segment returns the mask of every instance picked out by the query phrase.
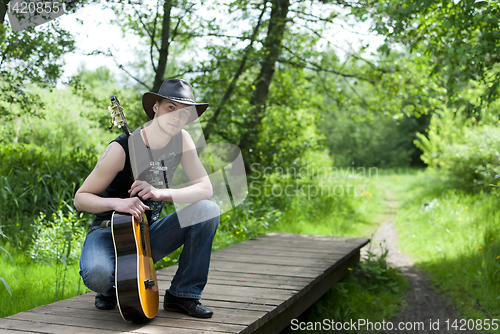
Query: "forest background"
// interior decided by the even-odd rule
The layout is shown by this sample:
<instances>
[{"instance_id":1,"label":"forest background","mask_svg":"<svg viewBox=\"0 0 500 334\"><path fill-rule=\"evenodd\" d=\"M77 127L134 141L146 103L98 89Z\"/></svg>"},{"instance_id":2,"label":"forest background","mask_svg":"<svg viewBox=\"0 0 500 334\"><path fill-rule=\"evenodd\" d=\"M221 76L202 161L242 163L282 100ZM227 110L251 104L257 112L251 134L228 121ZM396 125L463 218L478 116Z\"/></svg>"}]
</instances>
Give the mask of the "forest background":
<instances>
[{"instance_id":1,"label":"forest background","mask_svg":"<svg viewBox=\"0 0 500 334\"><path fill-rule=\"evenodd\" d=\"M109 129L109 95L119 96L132 129L147 122L140 99L145 91L157 91L165 78L185 78L194 86L196 100L211 103L201 122L207 142L226 142L240 146L252 189L244 204L222 217L214 250L277 228L287 221L329 220L327 228L313 233L337 235L370 235L375 226L356 224L377 211L380 203L372 198L369 170L396 168L423 168L441 180L440 198L451 192L490 202L482 213L495 216L485 226L473 221L469 228L478 229L492 255L481 263L495 298L484 312L495 309L500 299L498 221L494 209L498 196L499 159L500 7L499 1L335 0L207 1L167 0L163 1L66 1L66 12L78 12L79 8L98 3L116 14L109 21L137 41L132 58L125 61L110 50L95 50L93 54L107 56L117 64L117 73L105 67L89 70L81 66L75 75L64 76L63 56L75 51L75 37L55 21L19 32L12 32L6 18L6 2L1 2L0 121L0 253L11 268L0 272L2 300L18 293L8 275L26 271L23 266L40 267L52 284L39 286L41 292L55 285L47 294L57 299L83 291L76 269L82 242L93 216L75 211L72 204L73 196L107 144L120 133ZM371 53L368 45L347 48L336 44L331 35L339 25L355 31L360 22L369 26L372 32L384 38L384 43ZM30 300L16 309L1 308L1 317L34 307ZM345 175L321 174L322 169L347 171ZM287 185L294 185L292 195L278 193ZM66 286L68 277L79 284L69 292ZM157 266L176 263L175 253ZM296 225L290 224L284 230L300 232ZM312 196L303 189L322 189ZM349 185L360 192L348 194ZM308 171L299 175L290 173L301 169ZM18 294L18 300L30 298Z\"/></svg>"}]
</instances>

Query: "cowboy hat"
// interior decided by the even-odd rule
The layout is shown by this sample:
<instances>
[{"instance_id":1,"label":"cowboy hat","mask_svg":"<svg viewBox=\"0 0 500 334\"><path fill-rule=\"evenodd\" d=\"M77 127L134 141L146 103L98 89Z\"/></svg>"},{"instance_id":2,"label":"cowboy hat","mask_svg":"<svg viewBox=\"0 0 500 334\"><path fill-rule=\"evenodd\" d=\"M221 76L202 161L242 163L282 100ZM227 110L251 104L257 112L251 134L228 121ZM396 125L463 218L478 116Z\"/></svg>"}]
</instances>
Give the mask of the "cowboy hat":
<instances>
[{"instance_id":1,"label":"cowboy hat","mask_svg":"<svg viewBox=\"0 0 500 334\"><path fill-rule=\"evenodd\" d=\"M154 119L153 105L160 99L166 99L183 104L195 106L197 113L192 113L186 124L193 121L202 114L208 108L209 104L207 103L197 103L194 101L193 90L192 86L187 81L180 79L168 79L162 83L158 93L148 92L143 95L142 101L144 109L149 118Z\"/></svg>"}]
</instances>

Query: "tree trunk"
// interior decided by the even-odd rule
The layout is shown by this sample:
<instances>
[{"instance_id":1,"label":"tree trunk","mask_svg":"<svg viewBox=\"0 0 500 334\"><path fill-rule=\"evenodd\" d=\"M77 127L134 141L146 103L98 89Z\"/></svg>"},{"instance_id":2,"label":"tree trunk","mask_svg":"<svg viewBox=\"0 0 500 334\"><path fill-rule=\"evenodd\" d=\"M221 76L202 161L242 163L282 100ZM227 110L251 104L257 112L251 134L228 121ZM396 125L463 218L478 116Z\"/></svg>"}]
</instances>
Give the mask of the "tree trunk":
<instances>
[{"instance_id":1,"label":"tree trunk","mask_svg":"<svg viewBox=\"0 0 500 334\"><path fill-rule=\"evenodd\" d=\"M160 53L156 72L152 92L159 92L160 87L164 80L164 76L168 59L170 38L170 26L171 18L172 0L165 0L163 8L164 11L163 16L162 29L161 42Z\"/></svg>"},{"instance_id":2,"label":"tree trunk","mask_svg":"<svg viewBox=\"0 0 500 334\"><path fill-rule=\"evenodd\" d=\"M250 164L254 162L258 162L258 154L254 151L259 140L259 127L264 116L270 87L275 69L275 65L281 52L282 41L286 28L287 16L290 3L289 0L272 0L272 8L267 35L263 47L263 52L264 58L261 64L260 72L254 83L255 88L250 99L250 103L253 107L249 120L246 124L246 131L240 136L239 146L245 158L245 167L248 172Z\"/></svg>"},{"instance_id":3,"label":"tree trunk","mask_svg":"<svg viewBox=\"0 0 500 334\"><path fill-rule=\"evenodd\" d=\"M248 58L250 54L253 49L253 44L257 36L260 29L262 19L266 11L267 7L267 0L265 0L259 17L256 26L255 26L251 37L250 42L245 49L240 64L229 85L226 90L224 95L222 99L218 105L213 115L209 120L204 130L204 138L200 138L199 138L198 142L202 139L206 141L209 139L213 125L217 123L217 118L220 113L223 109L226 103L230 98L232 94L238 80L241 75L244 71Z\"/></svg>"},{"instance_id":4,"label":"tree trunk","mask_svg":"<svg viewBox=\"0 0 500 334\"><path fill-rule=\"evenodd\" d=\"M5 17L7 13L7 4L11 1L9 0L0 0L0 23L2 26L5 20Z\"/></svg>"}]
</instances>

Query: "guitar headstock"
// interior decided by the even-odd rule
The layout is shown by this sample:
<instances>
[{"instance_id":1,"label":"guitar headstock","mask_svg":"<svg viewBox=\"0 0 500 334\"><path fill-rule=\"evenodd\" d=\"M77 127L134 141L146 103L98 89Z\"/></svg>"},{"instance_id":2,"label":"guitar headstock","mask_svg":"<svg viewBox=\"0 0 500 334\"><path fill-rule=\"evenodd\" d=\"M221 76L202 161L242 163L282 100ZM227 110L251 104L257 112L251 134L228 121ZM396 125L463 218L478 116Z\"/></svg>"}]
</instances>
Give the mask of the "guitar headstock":
<instances>
[{"instance_id":1,"label":"guitar headstock","mask_svg":"<svg viewBox=\"0 0 500 334\"><path fill-rule=\"evenodd\" d=\"M108 109L111 113L111 126L108 128L111 129L115 126L117 126L123 130L126 134L127 136L131 136L131 132L127 122L123 113L123 110L116 96L114 95L112 96L111 97L111 103L112 105L108 107Z\"/></svg>"}]
</instances>

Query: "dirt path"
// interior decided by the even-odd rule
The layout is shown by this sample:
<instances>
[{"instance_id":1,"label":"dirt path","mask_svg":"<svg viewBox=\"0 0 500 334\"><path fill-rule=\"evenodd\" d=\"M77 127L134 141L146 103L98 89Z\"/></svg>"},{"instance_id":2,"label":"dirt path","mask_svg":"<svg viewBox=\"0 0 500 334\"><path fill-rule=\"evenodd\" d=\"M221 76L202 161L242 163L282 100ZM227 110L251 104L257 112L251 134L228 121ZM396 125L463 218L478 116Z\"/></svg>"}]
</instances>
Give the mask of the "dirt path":
<instances>
[{"instance_id":1,"label":"dirt path","mask_svg":"<svg viewBox=\"0 0 500 334\"><path fill-rule=\"evenodd\" d=\"M388 249L388 262L393 266L400 268L410 283L410 287L407 291L405 299L405 305L402 311L391 320L395 328L399 322L408 323L422 322L425 327L422 331L416 329L400 331L395 330L385 332L389 333L454 333L454 330L447 330L445 321L449 319L451 324L458 316L457 309L453 306L434 289L429 279L419 268L414 266L410 257L401 252L394 223L396 215L396 211L398 203L393 198L389 192L386 203L388 208L384 217L383 222L372 237L373 242L372 251L380 255L382 249ZM366 249L362 249L362 256L366 253ZM474 333L472 332L461 331L460 333ZM433 324L431 330L430 320ZM439 319L439 325L436 323Z\"/></svg>"}]
</instances>

